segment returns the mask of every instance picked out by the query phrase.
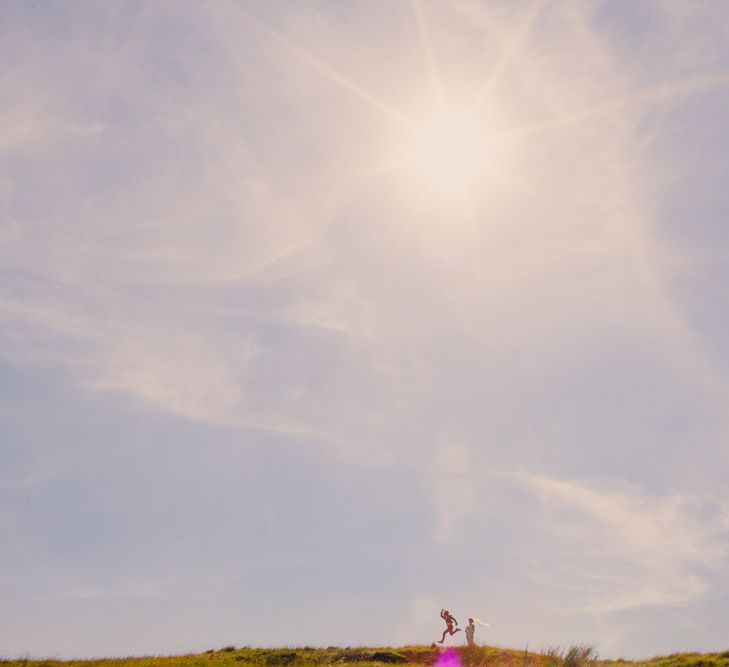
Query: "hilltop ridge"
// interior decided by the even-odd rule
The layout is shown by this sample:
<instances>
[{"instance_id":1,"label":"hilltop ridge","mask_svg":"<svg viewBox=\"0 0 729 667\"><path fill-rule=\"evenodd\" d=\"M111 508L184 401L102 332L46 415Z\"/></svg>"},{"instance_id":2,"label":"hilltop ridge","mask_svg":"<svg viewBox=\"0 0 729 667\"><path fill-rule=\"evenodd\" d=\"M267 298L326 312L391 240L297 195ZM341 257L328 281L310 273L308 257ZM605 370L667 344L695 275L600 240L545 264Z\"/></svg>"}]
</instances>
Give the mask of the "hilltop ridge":
<instances>
[{"instance_id":1,"label":"hilltop ridge","mask_svg":"<svg viewBox=\"0 0 729 667\"><path fill-rule=\"evenodd\" d=\"M228 646L195 654L63 660L49 659L1 659L2 667L324 667L330 665L354 664L358 667L381 667L388 664L433 665L447 649L454 653L463 667L619 667L623 665L634 667L729 667L729 651L717 653L680 653L655 657L648 660L601 660L590 646L575 645L566 649L552 648L537 652L488 646L470 648L463 646L448 647L426 646L382 647L331 647L323 648L303 647L257 648Z\"/></svg>"}]
</instances>

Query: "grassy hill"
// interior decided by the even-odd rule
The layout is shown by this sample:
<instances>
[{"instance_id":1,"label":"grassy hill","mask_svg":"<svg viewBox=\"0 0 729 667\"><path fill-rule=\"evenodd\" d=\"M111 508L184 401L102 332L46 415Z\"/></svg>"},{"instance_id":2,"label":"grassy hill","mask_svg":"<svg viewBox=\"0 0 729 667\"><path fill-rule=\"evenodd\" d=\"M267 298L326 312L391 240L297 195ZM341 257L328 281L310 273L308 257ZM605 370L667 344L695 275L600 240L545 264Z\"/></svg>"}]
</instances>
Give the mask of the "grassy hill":
<instances>
[{"instance_id":1,"label":"grassy hill","mask_svg":"<svg viewBox=\"0 0 729 667\"><path fill-rule=\"evenodd\" d=\"M42 660L23 659L0 660L2 667L328 667L345 667L349 663L355 667L382 667L400 664L433 665L443 649L423 646L368 648L349 648L329 647L325 649L307 647L271 649L240 648L229 646L218 650L210 650L203 653L173 656L156 656L64 661L48 659ZM538 653L484 646L476 648L455 647L463 667L725 667L729 667L729 652L707 654L689 653L657 657L643 661L613 660L599 660L590 647L573 646L566 650L552 649Z\"/></svg>"}]
</instances>

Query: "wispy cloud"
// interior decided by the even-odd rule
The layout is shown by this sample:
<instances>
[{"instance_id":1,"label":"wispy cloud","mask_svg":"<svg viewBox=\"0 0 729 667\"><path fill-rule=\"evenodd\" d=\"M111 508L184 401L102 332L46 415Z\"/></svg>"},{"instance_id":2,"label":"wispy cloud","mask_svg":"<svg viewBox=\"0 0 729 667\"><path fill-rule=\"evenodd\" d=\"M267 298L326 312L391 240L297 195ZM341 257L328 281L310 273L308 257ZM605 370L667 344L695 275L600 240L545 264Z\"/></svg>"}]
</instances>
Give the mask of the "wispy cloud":
<instances>
[{"instance_id":1,"label":"wispy cloud","mask_svg":"<svg viewBox=\"0 0 729 667\"><path fill-rule=\"evenodd\" d=\"M546 531L552 533L559 542L564 570L556 572L556 581L574 589L582 600L564 611L581 612L610 612L653 605L678 606L692 601L711 591L711 571L721 567L729 551L729 507L725 498L711 501L691 494L653 495L617 482L613 484L567 481L530 473L517 473L513 478L537 494L546 510Z\"/></svg>"}]
</instances>

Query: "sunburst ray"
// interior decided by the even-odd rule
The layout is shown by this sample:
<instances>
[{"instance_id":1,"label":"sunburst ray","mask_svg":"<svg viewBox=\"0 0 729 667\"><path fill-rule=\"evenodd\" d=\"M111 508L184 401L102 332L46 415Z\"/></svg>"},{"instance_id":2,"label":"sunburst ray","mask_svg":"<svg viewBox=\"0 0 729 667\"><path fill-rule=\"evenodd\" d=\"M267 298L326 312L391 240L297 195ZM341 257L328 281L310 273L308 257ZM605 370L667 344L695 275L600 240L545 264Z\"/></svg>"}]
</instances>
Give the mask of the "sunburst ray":
<instances>
[{"instance_id":1,"label":"sunburst ray","mask_svg":"<svg viewBox=\"0 0 729 667\"><path fill-rule=\"evenodd\" d=\"M729 84L729 73L720 73L706 77L658 85L624 95L606 102L599 106L560 116L541 123L537 123L516 128L508 133L508 137L532 135L537 133L566 127L625 110L628 106L633 105L647 107L654 104L713 88L721 87Z\"/></svg>"},{"instance_id":2,"label":"sunburst ray","mask_svg":"<svg viewBox=\"0 0 729 667\"><path fill-rule=\"evenodd\" d=\"M534 0L522 19L512 32L511 36L503 53L490 72L488 77L477 96L474 105L475 112L480 111L491 93L499 81L504 71L517 52L523 41L528 35L546 0Z\"/></svg>"},{"instance_id":3,"label":"sunburst ray","mask_svg":"<svg viewBox=\"0 0 729 667\"><path fill-rule=\"evenodd\" d=\"M227 4L242 17L259 31L279 44L302 60L323 76L399 124L408 128L412 126L412 121L396 109L380 98L358 84L344 74L314 55L308 50L282 33L275 29L232 1L228 0Z\"/></svg>"},{"instance_id":4,"label":"sunburst ray","mask_svg":"<svg viewBox=\"0 0 729 667\"><path fill-rule=\"evenodd\" d=\"M436 104L443 105L443 90L441 78L428 27L423 11L422 4L422 0L411 0L411 5L415 19L420 43L424 58L426 63L429 79L434 98Z\"/></svg>"}]
</instances>

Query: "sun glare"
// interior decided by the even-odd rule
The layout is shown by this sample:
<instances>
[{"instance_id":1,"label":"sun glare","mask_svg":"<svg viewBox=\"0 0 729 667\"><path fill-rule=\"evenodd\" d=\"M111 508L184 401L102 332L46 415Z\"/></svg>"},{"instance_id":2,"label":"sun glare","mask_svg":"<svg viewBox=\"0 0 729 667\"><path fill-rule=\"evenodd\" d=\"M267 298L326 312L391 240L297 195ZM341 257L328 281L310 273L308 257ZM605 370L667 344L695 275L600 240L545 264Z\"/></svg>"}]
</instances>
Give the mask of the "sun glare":
<instances>
[{"instance_id":1,"label":"sun glare","mask_svg":"<svg viewBox=\"0 0 729 667\"><path fill-rule=\"evenodd\" d=\"M442 107L415 125L412 133L406 162L411 176L416 180L415 186L431 195L442 196L463 194L478 181L487 176L494 167L495 154L478 116L466 109Z\"/></svg>"}]
</instances>

